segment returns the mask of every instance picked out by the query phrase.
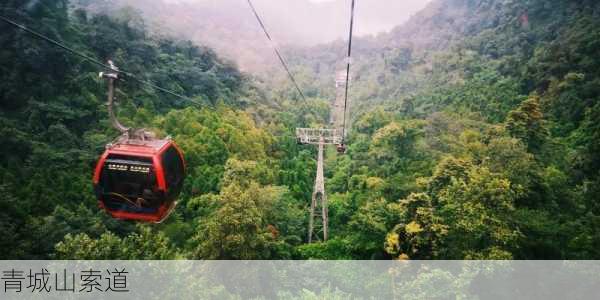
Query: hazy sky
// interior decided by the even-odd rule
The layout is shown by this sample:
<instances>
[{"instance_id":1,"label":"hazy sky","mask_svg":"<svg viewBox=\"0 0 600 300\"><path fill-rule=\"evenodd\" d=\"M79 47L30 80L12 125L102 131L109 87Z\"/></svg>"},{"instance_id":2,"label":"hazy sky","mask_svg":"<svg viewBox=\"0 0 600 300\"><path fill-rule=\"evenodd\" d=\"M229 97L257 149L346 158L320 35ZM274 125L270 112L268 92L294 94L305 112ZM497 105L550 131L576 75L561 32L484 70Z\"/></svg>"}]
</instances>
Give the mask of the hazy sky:
<instances>
[{"instance_id":1,"label":"hazy sky","mask_svg":"<svg viewBox=\"0 0 600 300\"><path fill-rule=\"evenodd\" d=\"M365 34L372 34L384 31L388 31L394 27L403 23L412 15L426 6L432 0L356 0L356 24L355 31L358 35ZM345 7L350 5L350 0L308 0L308 1L322 5L323 11L331 11L332 8L341 6ZM269 1L276 2L280 0L254 0L261 13L269 17L268 6ZM220 0L163 0L166 2L186 2L190 3L197 2L207 2L214 1L218 2ZM295 11L279 11L278 16L293 19ZM346 12L338 12L339 14L331 14L332 18L347 18ZM239 0L239 4L243 6L247 5L245 0ZM294 0L298 3L302 3L306 0Z\"/></svg>"},{"instance_id":2,"label":"hazy sky","mask_svg":"<svg viewBox=\"0 0 600 300\"><path fill-rule=\"evenodd\" d=\"M390 30L394 27L403 23L409 19L414 14L425 7L431 0L356 0L356 32L359 34L370 34ZM309 1L328 3L330 0L311 0ZM349 3L351 0L344 0Z\"/></svg>"}]
</instances>

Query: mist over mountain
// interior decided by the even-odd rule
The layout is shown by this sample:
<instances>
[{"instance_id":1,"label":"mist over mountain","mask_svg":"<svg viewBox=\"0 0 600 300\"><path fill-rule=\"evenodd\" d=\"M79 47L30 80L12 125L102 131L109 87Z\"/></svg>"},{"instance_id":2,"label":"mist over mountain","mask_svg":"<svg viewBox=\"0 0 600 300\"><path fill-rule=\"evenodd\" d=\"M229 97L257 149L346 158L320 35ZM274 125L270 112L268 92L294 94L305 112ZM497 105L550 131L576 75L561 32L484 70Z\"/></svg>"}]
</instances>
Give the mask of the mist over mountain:
<instances>
[{"instance_id":1,"label":"mist over mountain","mask_svg":"<svg viewBox=\"0 0 600 300\"><path fill-rule=\"evenodd\" d=\"M261 71L276 61L263 33L245 0L167 0L155 1L133 0L105 0L101 1L79 0L78 4L92 11L100 12L115 11L128 6L140 11L154 32L160 32L192 40L199 44L206 45L239 64L242 69L248 71ZM253 2L276 43L281 45L310 46L347 38L349 24L350 2L346 0L338 0L319 2L308 0L255 0ZM393 1L366 0L357 1L355 31L358 36L376 34L387 31L404 22L413 14L425 6L430 1Z\"/></svg>"}]
</instances>

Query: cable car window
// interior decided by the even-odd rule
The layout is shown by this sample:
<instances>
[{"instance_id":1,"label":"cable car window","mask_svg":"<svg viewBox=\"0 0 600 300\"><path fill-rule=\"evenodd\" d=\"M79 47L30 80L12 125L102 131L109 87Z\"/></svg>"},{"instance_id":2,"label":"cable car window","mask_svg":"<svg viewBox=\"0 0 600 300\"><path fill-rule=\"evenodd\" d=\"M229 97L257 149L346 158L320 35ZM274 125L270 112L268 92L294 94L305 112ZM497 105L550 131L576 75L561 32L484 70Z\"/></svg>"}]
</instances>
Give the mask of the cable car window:
<instances>
[{"instance_id":1,"label":"cable car window","mask_svg":"<svg viewBox=\"0 0 600 300\"><path fill-rule=\"evenodd\" d=\"M162 158L162 163L168 190L170 195L177 195L181 186L184 174L184 165L179 153L175 147L171 146L163 153Z\"/></svg>"},{"instance_id":2,"label":"cable car window","mask_svg":"<svg viewBox=\"0 0 600 300\"><path fill-rule=\"evenodd\" d=\"M100 182L105 198L105 205L115 209L122 208L129 208L135 210L144 211L144 209L160 207L161 199L159 192L156 187L157 181L151 159L118 155L110 155L105 162Z\"/></svg>"}]
</instances>

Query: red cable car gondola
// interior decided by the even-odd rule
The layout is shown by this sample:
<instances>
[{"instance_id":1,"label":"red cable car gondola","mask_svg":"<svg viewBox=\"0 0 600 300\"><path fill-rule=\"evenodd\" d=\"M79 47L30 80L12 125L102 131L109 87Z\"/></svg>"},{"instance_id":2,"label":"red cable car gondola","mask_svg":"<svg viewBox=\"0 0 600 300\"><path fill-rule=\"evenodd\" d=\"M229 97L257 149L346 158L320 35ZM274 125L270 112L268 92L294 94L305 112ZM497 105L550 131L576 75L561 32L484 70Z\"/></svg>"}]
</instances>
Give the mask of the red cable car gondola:
<instances>
[{"instance_id":1,"label":"red cable car gondola","mask_svg":"<svg viewBox=\"0 0 600 300\"><path fill-rule=\"evenodd\" d=\"M108 145L105 152L99 159L95 169L93 180L95 193L99 202L99 206L115 218L121 219L154 222L161 222L169 215L176 205L176 200L182 188L185 175L185 162L181 151L171 139L155 139L153 134L142 129L134 130L125 127L119 123L115 116L113 105L114 82L117 78L117 72L110 74L100 74L109 81L109 92L108 109L111 121L116 128L124 134L113 143ZM113 71L117 70L111 63Z\"/></svg>"},{"instance_id":2,"label":"red cable car gondola","mask_svg":"<svg viewBox=\"0 0 600 300\"><path fill-rule=\"evenodd\" d=\"M97 163L94 175L94 189L99 202L99 206L104 209L114 218L154 222L159 222L165 219L175 206L175 201L181 190L185 172L185 164L180 151L174 142L169 140L154 140L137 143L119 143L109 146Z\"/></svg>"}]
</instances>

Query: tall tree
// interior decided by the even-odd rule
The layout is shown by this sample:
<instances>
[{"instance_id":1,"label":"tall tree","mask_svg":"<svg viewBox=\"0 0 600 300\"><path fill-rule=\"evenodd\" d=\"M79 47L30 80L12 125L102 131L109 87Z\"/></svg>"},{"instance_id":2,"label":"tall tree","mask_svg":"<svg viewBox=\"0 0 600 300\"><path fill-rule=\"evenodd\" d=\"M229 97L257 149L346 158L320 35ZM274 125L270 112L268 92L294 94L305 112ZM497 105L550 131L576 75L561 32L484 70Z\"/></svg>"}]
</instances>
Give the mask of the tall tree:
<instances>
[{"instance_id":1,"label":"tall tree","mask_svg":"<svg viewBox=\"0 0 600 300\"><path fill-rule=\"evenodd\" d=\"M540 152L547 138L548 134L547 129L544 123L543 114L540 107L540 101L538 96L532 96L521 103L517 109L510 112L506 121L506 127L511 136L521 139L527 146L529 151L536 154Z\"/></svg>"}]
</instances>

